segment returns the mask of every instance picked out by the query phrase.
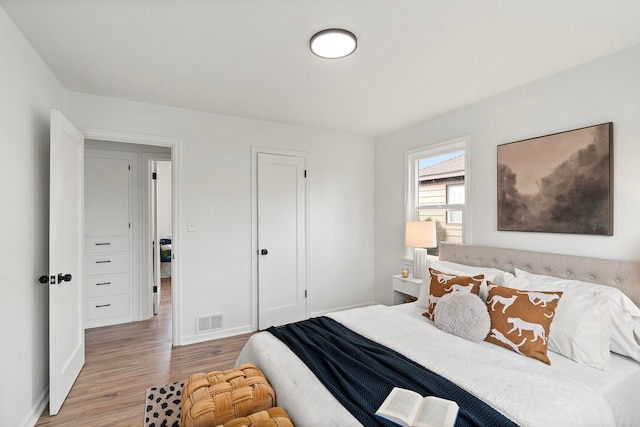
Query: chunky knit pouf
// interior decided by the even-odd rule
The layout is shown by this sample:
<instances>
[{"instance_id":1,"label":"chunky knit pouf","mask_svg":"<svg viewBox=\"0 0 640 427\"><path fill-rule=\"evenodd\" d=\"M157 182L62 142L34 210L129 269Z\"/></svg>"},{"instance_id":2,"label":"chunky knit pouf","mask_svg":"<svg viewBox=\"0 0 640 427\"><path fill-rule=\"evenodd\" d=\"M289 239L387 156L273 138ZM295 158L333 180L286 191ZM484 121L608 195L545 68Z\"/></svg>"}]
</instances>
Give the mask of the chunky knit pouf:
<instances>
[{"instance_id":1,"label":"chunky knit pouf","mask_svg":"<svg viewBox=\"0 0 640 427\"><path fill-rule=\"evenodd\" d=\"M191 375L185 382L182 394L181 427L209 427L223 424L236 418L245 417L259 411L267 410L275 405L275 393L263 374L254 364L244 364L235 369L216 371Z\"/></svg>"},{"instance_id":2,"label":"chunky knit pouf","mask_svg":"<svg viewBox=\"0 0 640 427\"><path fill-rule=\"evenodd\" d=\"M248 416L234 419L222 425L222 424L215 427L294 427L289 416L283 408L278 407L274 407L264 411L260 411Z\"/></svg>"}]
</instances>

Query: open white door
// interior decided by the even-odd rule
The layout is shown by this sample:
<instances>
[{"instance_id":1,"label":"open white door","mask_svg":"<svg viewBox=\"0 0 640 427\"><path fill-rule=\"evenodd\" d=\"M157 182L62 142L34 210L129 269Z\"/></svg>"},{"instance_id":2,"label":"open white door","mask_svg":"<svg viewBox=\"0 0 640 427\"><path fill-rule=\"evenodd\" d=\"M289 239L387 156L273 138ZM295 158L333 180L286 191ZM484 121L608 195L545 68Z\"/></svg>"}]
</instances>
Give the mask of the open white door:
<instances>
[{"instance_id":1,"label":"open white door","mask_svg":"<svg viewBox=\"0 0 640 427\"><path fill-rule=\"evenodd\" d=\"M50 385L50 415L57 414L84 364L84 336L82 306L82 289L83 271L82 267L83 245L83 214L84 196L83 191L84 169L84 136L57 110L51 110L50 150L49 288Z\"/></svg>"},{"instance_id":2,"label":"open white door","mask_svg":"<svg viewBox=\"0 0 640 427\"><path fill-rule=\"evenodd\" d=\"M258 319L259 329L280 325L305 319L307 315L306 288L307 273L306 254L307 241L306 232L306 200L305 161L303 157L258 153L257 166L258 260Z\"/></svg>"},{"instance_id":3,"label":"open white door","mask_svg":"<svg viewBox=\"0 0 640 427\"><path fill-rule=\"evenodd\" d=\"M159 313L161 298L161 275L160 266L161 268L160 255L161 250L160 245L158 227L158 194L157 165L157 161L152 161L152 171L153 177L151 182L152 186L151 192L152 196L151 209L152 234L154 243L153 264L154 287L155 291L153 309L154 314Z\"/></svg>"}]
</instances>

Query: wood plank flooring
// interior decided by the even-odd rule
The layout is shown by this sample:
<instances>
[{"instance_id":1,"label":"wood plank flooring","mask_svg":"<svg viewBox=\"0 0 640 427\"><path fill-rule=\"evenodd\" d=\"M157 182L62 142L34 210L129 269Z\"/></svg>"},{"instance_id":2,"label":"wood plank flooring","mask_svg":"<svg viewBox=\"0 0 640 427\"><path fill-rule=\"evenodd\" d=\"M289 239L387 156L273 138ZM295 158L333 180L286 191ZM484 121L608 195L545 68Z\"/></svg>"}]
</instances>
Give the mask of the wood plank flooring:
<instances>
[{"instance_id":1,"label":"wood plank flooring","mask_svg":"<svg viewBox=\"0 0 640 427\"><path fill-rule=\"evenodd\" d=\"M163 279L161 292L162 298L159 314L146 321L89 329L85 332L86 346L85 365L58 415L51 417L47 407L35 426L138 427L143 425L145 394L147 388L185 379L193 373L232 368L242 348L251 334L247 334L188 346L171 347L171 320L170 279Z\"/></svg>"}]
</instances>

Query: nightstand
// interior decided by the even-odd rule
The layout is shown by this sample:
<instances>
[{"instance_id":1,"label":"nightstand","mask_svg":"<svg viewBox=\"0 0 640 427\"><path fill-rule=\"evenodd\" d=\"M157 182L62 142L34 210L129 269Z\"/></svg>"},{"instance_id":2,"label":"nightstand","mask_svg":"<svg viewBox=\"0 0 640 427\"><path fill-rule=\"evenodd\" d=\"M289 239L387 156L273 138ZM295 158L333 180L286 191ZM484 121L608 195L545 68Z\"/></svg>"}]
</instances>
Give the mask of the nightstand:
<instances>
[{"instance_id":1,"label":"nightstand","mask_svg":"<svg viewBox=\"0 0 640 427\"><path fill-rule=\"evenodd\" d=\"M422 279L417 279L412 277L404 278L400 275L394 275L392 278L392 304L395 305L404 303L407 296L418 297L420 292L420 287L422 283Z\"/></svg>"}]
</instances>

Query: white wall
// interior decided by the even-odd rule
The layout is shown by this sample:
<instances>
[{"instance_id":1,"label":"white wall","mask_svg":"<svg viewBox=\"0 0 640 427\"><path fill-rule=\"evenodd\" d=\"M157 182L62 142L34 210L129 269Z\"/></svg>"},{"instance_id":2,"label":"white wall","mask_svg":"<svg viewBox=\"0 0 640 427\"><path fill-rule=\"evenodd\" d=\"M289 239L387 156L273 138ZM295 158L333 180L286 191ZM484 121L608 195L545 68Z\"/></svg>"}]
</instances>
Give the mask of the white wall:
<instances>
[{"instance_id":1,"label":"white wall","mask_svg":"<svg viewBox=\"0 0 640 427\"><path fill-rule=\"evenodd\" d=\"M47 274L48 264L49 120L50 108L63 110L66 91L20 33L2 8L0 8L0 51L2 55L0 70L0 143L3 153L0 159L1 205L3 229L0 247L0 264L2 268L2 297L0 301L0 378L7 387L0 387L0 426L25 426L34 424L47 402L48 374L48 286L37 283L38 276Z\"/></svg>"},{"instance_id":2,"label":"white wall","mask_svg":"<svg viewBox=\"0 0 640 427\"><path fill-rule=\"evenodd\" d=\"M640 228L637 223L640 201L639 183L640 135L640 45L538 81L439 117L415 125L377 139L375 153L375 204L376 294L378 301L388 301L390 276L399 272L402 267L403 242L402 227L403 220L405 151L468 135L470 167L467 174L472 196L467 201L470 207L470 243L587 256L622 259L640 259ZM496 145L602 123L614 122L614 237L535 233L497 232Z\"/></svg>"},{"instance_id":3,"label":"white wall","mask_svg":"<svg viewBox=\"0 0 640 427\"><path fill-rule=\"evenodd\" d=\"M309 152L310 206L310 309L313 314L368 303L374 300L373 279L373 139L366 137L196 112L70 92L68 96L68 117L77 126L165 136L179 138L179 226L180 240L174 249L179 260L181 342L191 342L204 339L195 335L195 318L202 315L225 313L225 331L238 332L249 330L251 326L251 264L255 248L251 248L251 147L256 146ZM196 232L187 232L187 220L193 221Z\"/></svg>"}]
</instances>

